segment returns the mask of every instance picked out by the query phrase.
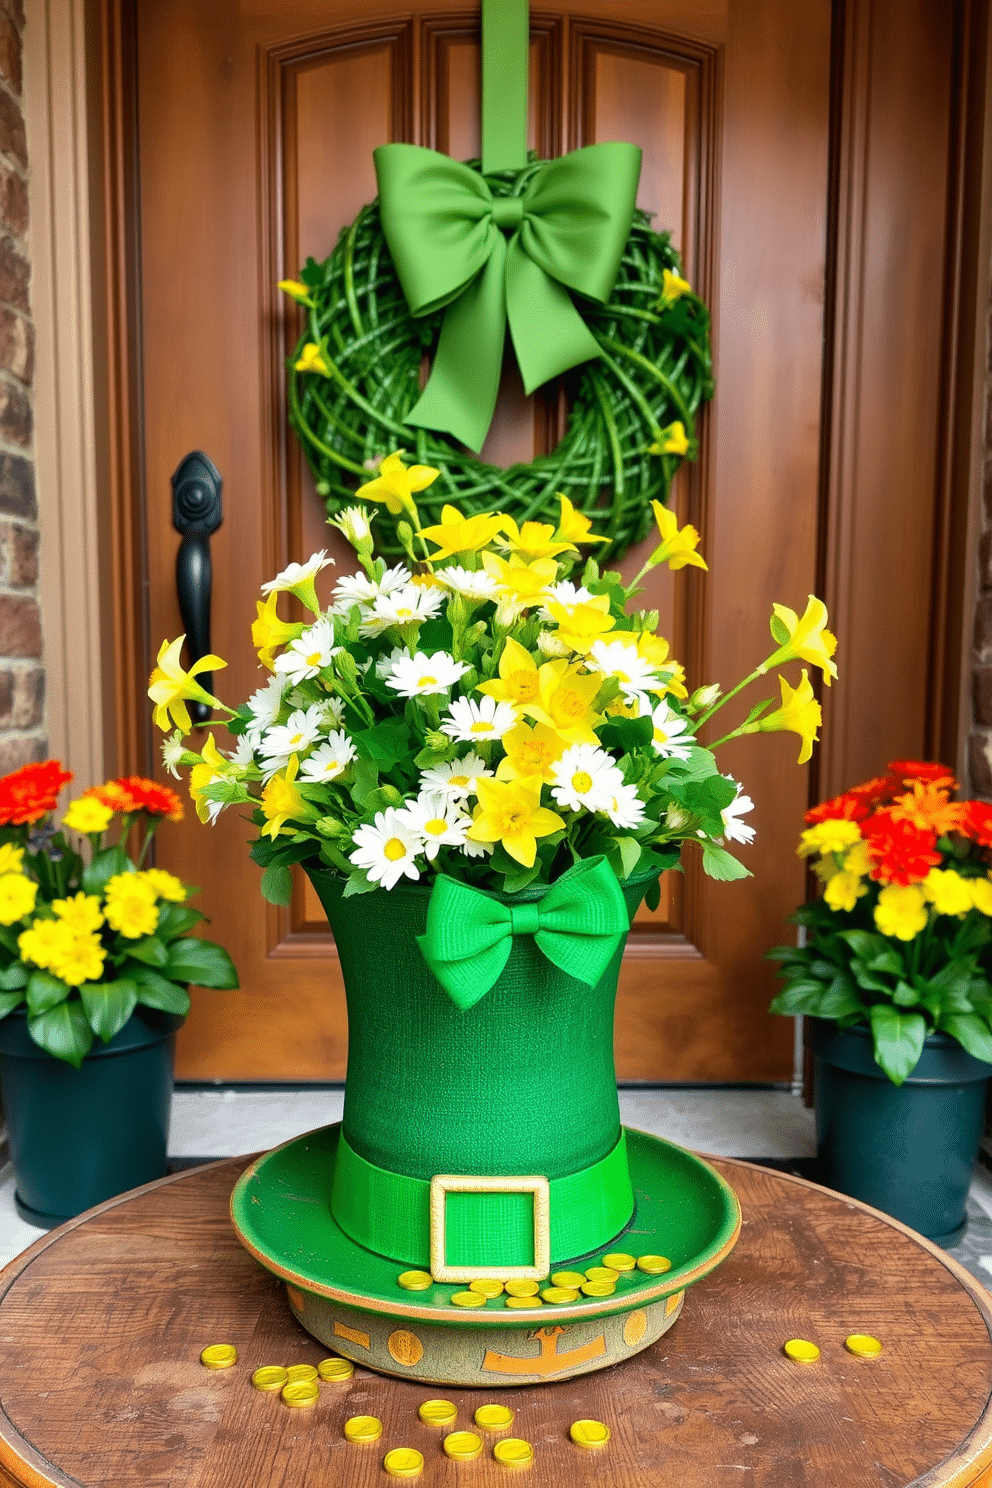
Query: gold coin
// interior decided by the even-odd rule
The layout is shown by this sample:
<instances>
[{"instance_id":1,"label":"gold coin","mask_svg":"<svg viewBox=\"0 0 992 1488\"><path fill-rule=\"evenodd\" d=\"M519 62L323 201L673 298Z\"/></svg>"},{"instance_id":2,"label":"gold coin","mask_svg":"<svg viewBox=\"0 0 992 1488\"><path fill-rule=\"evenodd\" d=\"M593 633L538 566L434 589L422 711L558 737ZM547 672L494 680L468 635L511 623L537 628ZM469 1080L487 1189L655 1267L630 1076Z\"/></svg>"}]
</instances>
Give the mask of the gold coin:
<instances>
[{"instance_id":1,"label":"gold coin","mask_svg":"<svg viewBox=\"0 0 992 1488\"><path fill-rule=\"evenodd\" d=\"M787 1357L795 1362L806 1363L816 1362L820 1356L820 1347L809 1341L797 1338L788 1340L783 1346L783 1351Z\"/></svg>"},{"instance_id":2,"label":"gold coin","mask_svg":"<svg viewBox=\"0 0 992 1488\"><path fill-rule=\"evenodd\" d=\"M287 1371L288 1382L295 1382L304 1381L313 1382L319 1378L319 1372L317 1367L309 1364L298 1364L288 1366Z\"/></svg>"},{"instance_id":3,"label":"gold coin","mask_svg":"<svg viewBox=\"0 0 992 1488\"><path fill-rule=\"evenodd\" d=\"M358 1443L375 1441L381 1436L383 1429L382 1421L371 1415L358 1415L347 1419L343 1427L343 1433L347 1440Z\"/></svg>"},{"instance_id":4,"label":"gold coin","mask_svg":"<svg viewBox=\"0 0 992 1488\"><path fill-rule=\"evenodd\" d=\"M530 1443L522 1439L508 1438L495 1443L493 1447L493 1457L503 1465L515 1467L527 1467L534 1461L534 1450Z\"/></svg>"},{"instance_id":5,"label":"gold coin","mask_svg":"<svg viewBox=\"0 0 992 1488\"><path fill-rule=\"evenodd\" d=\"M496 1404L488 1404L478 1407L474 1414L475 1424L481 1427L491 1429L504 1429L513 1422L513 1411L507 1407Z\"/></svg>"},{"instance_id":6,"label":"gold coin","mask_svg":"<svg viewBox=\"0 0 992 1488\"><path fill-rule=\"evenodd\" d=\"M594 1266L587 1269L585 1275L586 1279L591 1281L602 1280L617 1282L618 1277L618 1272L608 1267L602 1266Z\"/></svg>"},{"instance_id":7,"label":"gold coin","mask_svg":"<svg viewBox=\"0 0 992 1488\"><path fill-rule=\"evenodd\" d=\"M600 1298L613 1295L616 1289L616 1282L600 1279L594 1279L584 1283L580 1289L583 1294L588 1297Z\"/></svg>"},{"instance_id":8,"label":"gold coin","mask_svg":"<svg viewBox=\"0 0 992 1488\"><path fill-rule=\"evenodd\" d=\"M315 1403L319 1395L319 1386L316 1381L302 1379L291 1381L284 1386L281 1393L281 1398L286 1405L296 1408L307 1407Z\"/></svg>"},{"instance_id":9,"label":"gold coin","mask_svg":"<svg viewBox=\"0 0 992 1488\"><path fill-rule=\"evenodd\" d=\"M540 1290L539 1282L532 1280L511 1280L506 1283L504 1289L507 1295L518 1298L537 1296Z\"/></svg>"},{"instance_id":10,"label":"gold coin","mask_svg":"<svg viewBox=\"0 0 992 1488\"><path fill-rule=\"evenodd\" d=\"M845 1340L845 1348L855 1356L867 1358L876 1357L882 1353L883 1347L880 1340L870 1335L858 1334L851 1334Z\"/></svg>"},{"instance_id":11,"label":"gold coin","mask_svg":"<svg viewBox=\"0 0 992 1488\"><path fill-rule=\"evenodd\" d=\"M423 1471L424 1459L421 1453L415 1449L399 1447L388 1451L383 1460L383 1467L387 1474L396 1477L408 1478L417 1476Z\"/></svg>"},{"instance_id":12,"label":"gold coin","mask_svg":"<svg viewBox=\"0 0 992 1488\"><path fill-rule=\"evenodd\" d=\"M397 1280L399 1285L405 1289L414 1291L425 1290L434 1284L433 1276L428 1272L420 1270L408 1270L398 1276Z\"/></svg>"},{"instance_id":13,"label":"gold coin","mask_svg":"<svg viewBox=\"0 0 992 1488\"><path fill-rule=\"evenodd\" d=\"M543 1289L541 1296L545 1302L553 1304L563 1304L579 1300L579 1293L577 1289L558 1286L554 1286Z\"/></svg>"},{"instance_id":14,"label":"gold coin","mask_svg":"<svg viewBox=\"0 0 992 1488\"><path fill-rule=\"evenodd\" d=\"M494 1298L502 1294L504 1290L504 1284L494 1278L479 1278L469 1283L469 1289L486 1298Z\"/></svg>"},{"instance_id":15,"label":"gold coin","mask_svg":"<svg viewBox=\"0 0 992 1488\"><path fill-rule=\"evenodd\" d=\"M671 1260L666 1257L658 1255L642 1255L636 1260L637 1268L647 1274L653 1275L662 1274L670 1270L672 1266Z\"/></svg>"},{"instance_id":16,"label":"gold coin","mask_svg":"<svg viewBox=\"0 0 992 1488\"><path fill-rule=\"evenodd\" d=\"M418 1416L424 1422L430 1425L448 1425L457 1417L457 1408L452 1402L442 1399L433 1399L425 1402L418 1408Z\"/></svg>"},{"instance_id":17,"label":"gold coin","mask_svg":"<svg viewBox=\"0 0 992 1488\"><path fill-rule=\"evenodd\" d=\"M634 1269L636 1265L636 1257L625 1253L612 1253L603 1257L603 1265L618 1272L628 1272Z\"/></svg>"},{"instance_id":18,"label":"gold coin","mask_svg":"<svg viewBox=\"0 0 992 1488\"><path fill-rule=\"evenodd\" d=\"M604 1423L591 1419L581 1419L571 1425L569 1432L572 1441L577 1445L584 1448L593 1449L605 1446L609 1440L611 1434L609 1429Z\"/></svg>"},{"instance_id":19,"label":"gold coin","mask_svg":"<svg viewBox=\"0 0 992 1488\"><path fill-rule=\"evenodd\" d=\"M540 1296L529 1295L525 1296L510 1295L506 1297L504 1305L508 1308L514 1309L538 1307L544 1306Z\"/></svg>"},{"instance_id":20,"label":"gold coin","mask_svg":"<svg viewBox=\"0 0 992 1488\"><path fill-rule=\"evenodd\" d=\"M343 1358L331 1357L320 1362L317 1367L319 1377L323 1380L331 1382L340 1382L351 1378L354 1374L354 1364L349 1360Z\"/></svg>"},{"instance_id":21,"label":"gold coin","mask_svg":"<svg viewBox=\"0 0 992 1488\"><path fill-rule=\"evenodd\" d=\"M574 1271L563 1271L552 1274L551 1279L552 1286L571 1288L579 1288L586 1279L585 1273Z\"/></svg>"},{"instance_id":22,"label":"gold coin","mask_svg":"<svg viewBox=\"0 0 992 1488\"><path fill-rule=\"evenodd\" d=\"M225 1369L233 1366L237 1361L238 1356L236 1347L229 1344L216 1344L204 1348L199 1356L201 1364L207 1368L215 1370Z\"/></svg>"},{"instance_id":23,"label":"gold coin","mask_svg":"<svg viewBox=\"0 0 992 1488\"><path fill-rule=\"evenodd\" d=\"M450 1299L453 1304L464 1308L481 1307L486 1306L487 1298L474 1291L469 1290L453 1293Z\"/></svg>"},{"instance_id":24,"label":"gold coin","mask_svg":"<svg viewBox=\"0 0 992 1488\"><path fill-rule=\"evenodd\" d=\"M477 1434L467 1431L460 1431L450 1434L444 1438L443 1448L447 1456L455 1460L474 1460L481 1455L483 1445L482 1440Z\"/></svg>"},{"instance_id":25,"label":"gold coin","mask_svg":"<svg viewBox=\"0 0 992 1488\"><path fill-rule=\"evenodd\" d=\"M263 1366L254 1371L251 1377L251 1385L259 1391L272 1391L281 1390L284 1385L288 1383L289 1377L285 1368L278 1366Z\"/></svg>"}]
</instances>

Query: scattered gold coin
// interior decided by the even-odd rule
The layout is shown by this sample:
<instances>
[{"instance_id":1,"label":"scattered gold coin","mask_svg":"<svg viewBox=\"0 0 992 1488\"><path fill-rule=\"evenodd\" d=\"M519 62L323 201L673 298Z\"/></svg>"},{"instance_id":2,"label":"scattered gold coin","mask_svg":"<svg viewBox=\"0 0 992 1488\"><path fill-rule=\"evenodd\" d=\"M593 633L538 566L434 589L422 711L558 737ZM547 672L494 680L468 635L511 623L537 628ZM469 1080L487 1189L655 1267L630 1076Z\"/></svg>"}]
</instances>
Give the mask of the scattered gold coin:
<instances>
[{"instance_id":1,"label":"scattered gold coin","mask_svg":"<svg viewBox=\"0 0 992 1488\"><path fill-rule=\"evenodd\" d=\"M266 1392L279 1390L290 1381L287 1370L280 1366L262 1366L254 1371L251 1377L251 1384L257 1390Z\"/></svg>"},{"instance_id":2,"label":"scattered gold coin","mask_svg":"<svg viewBox=\"0 0 992 1488\"><path fill-rule=\"evenodd\" d=\"M559 1286L554 1286L543 1289L541 1295L544 1301L551 1304L563 1304L579 1300L579 1291L574 1288Z\"/></svg>"},{"instance_id":3,"label":"scattered gold coin","mask_svg":"<svg viewBox=\"0 0 992 1488\"><path fill-rule=\"evenodd\" d=\"M876 1357L882 1353L883 1347L880 1340L870 1335L858 1334L851 1334L845 1340L845 1348L855 1356L867 1358Z\"/></svg>"},{"instance_id":4,"label":"scattered gold coin","mask_svg":"<svg viewBox=\"0 0 992 1488\"><path fill-rule=\"evenodd\" d=\"M494 1278L479 1278L469 1282L469 1289L486 1298L494 1298L502 1294L504 1290L504 1284Z\"/></svg>"},{"instance_id":5,"label":"scattered gold coin","mask_svg":"<svg viewBox=\"0 0 992 1488\"><path fill-rule=\"evenodd\" d=\"M354 1364L349 1360L342 1358L332 1357L321 1361L317 1366L318 1375L323 1380L330 1382L340 1382L352 1378L354 1374Z\"/></svg>"},{"instance_id":6,"label":"scattered gold coin","mask_svg":"<svg viewBox=\"0 0 992 1488\"><path fill-rule=\"evenodd\" d=\"M425 1424L444 1426L449 1425L457 1417L457 1408L452 1402L441 1399L433 1399L425 1402L418 1408L418 1416Z\"/></svg>"},{"instance_id":7,"label":"scattered gold coin","mask_svg":"<svg viewBox=\"0 0 992 1488\"><path fill-rule=\"evenodd\" d=\"M571 1440L578 1446L589 1449L595 1449L605 1446L609 1440L611 1434L609 1429L604 1423L591 1419L581 1419L572 1424L569 1431Z\"/></svg>"},{"instance_id":8,"label":"scattered gold coin","mask_svg":"<svg viewBox=\"0 0 992 1488\"><path fill-rule=\"evenodd\" d=\"M551 1284L557 1287L576 1288L580 1287L587 1278L584 1273L575 1271L563 1271L552 1274Z\"/></svg>"},{"instance_id":9,"label":"scattered gold coin","mask_svg":"<svg viewBox=\"0 0 992 1488\"><path fill-rule=\"evenodd\" d=\"M537 1296L541 1288L539 1282L532 1280L511 1280L506 1283L504 1289L507 1295L518 1298Z\"/></svg>"},{"instance_id":10,"label":"scattered gold coin","mask_svg":"<svg viewBox=\"0 0 992 1488\"><path fill-rule=\"evenodd\" d=\"M450 1434L444 1438L443 1448L447 1456L455 1460L474 1460L481 1455L483 1443L481 1438L477 1434L467 1431L460 1431Z\"/></svg>"},{"instance_id":11,"label":"scattered gold coin","mask_svg":"<svg viewBox=\"0 0 992 1488\"><path fill-rule=\"evenodd\" d=\"M504 1465L514 1467L527 1467L534 1461L534 1450L530 1443L522 1439L508 1438L495 1443L493 1449L493 1458Z\"/></svg>"},{"instance_id":12,"label":"scattered gold coin","mask_svg":"<svg viewBox=\"0 0 992 1488\"><path fill-rule=\"evenodd\" d=\"M288 1366L287 1375L289 1382L298 1382L302 1381L311 1382L316 1381L319 1377L318 1367L307 1364L297 1364Z\"/></svg>"},{"instance_id":13,"label":"scattered gold coin","mask_svg":"<svg viewBox=\"0 0 992 1488\"><path fill-rule=\"evenodd\" d=\"M616 1289L616 1282L603 1279L594 1279L584 1283L580 1289L585 1296L599 1298L613 1295Z\"/></svg>"},{"instance_id":14,"label":"scattered gold coin","mask_svg":"<svg viewBox=\"0 0 992 1488\"><path fill-rule=\"evenodd\" d=\"M382 1421L371 1415L358 1415L347 1419L343 1427L343 1433L347 1440L358 1443L375 1441L381 1436L383 1429Z\"/></svg>"},{"instance_id":15,"label":"scattered gold coin","mask_svg":"<svg viewBox=\"0 0 992 1488\"><path fill-rule=\"evenodd\" d=\"M585 1275L587 1280L593 1281L598 1280L603 1280L616 1282L618 1276L618 1272L611 1268L603 1266L594 1266L587 1269Z\"/></svg>"},{"instance_id":16,"label":"scattered gold coin","mask_svg":"<svg viewBox=\"0 0 992 1488\"><path fill-rule=\"evenodd\" d=\"M672 1266L671 1260L666 1257L658 1255L643 1255L637 1259L636 1265L639 1270L651 1275L662 1274L670 1270Z\"/></svg>"},{"instance_id":17,"label":"scattered gold coin","mask_svg":"<svg viewBox=\"0 0 992 1488\"><path fill-rule=\"evenodd\" d=\"M820 1350L818 1346L809 1341L797 1338L788 1340L783 1346L783 1351L787 1357L795 1362L806 1363L816 1362L820 1356Z\"/></svg>"},{"instance_id":18,"label":"scattered gold coin","mask_svg":"<svg viewBox=\"0 0 992 1488\"><path fill-rule=\"evenodd\" d=\"M474 1414L475 1425L489 1429L503 1429L512 1424L514 1413L510 1408L496 1404L487 1404L477 1408Z\"/></svg>"},{"instance_id":19,"label":"scattered gold coin","mask_svg":"<svg viewBox=\"0 0 992 1488\"><path fill-rule=\"evenodd\" d=\"M464 1308L481 1307L486 1306L487 1298L474 1291L468 1290L453 1293L450 1300L453 1304Z\"/></svg>"},{"instance_id":20,"label":"scattered gold coin","mask_svg":"<svg viewBox=\"0 0 992 1488\"><path fill-rule=\"evenodd\" d=\"M504 1306L511 1309L540 1307L544 1305L540 1296L532 1295L521 1296L515 1295L507 1295Z\"/></svg>"},{"instance_id":21,"label":"scattered gold coin","mask_svg":"<svg viewBox=\"0 0 992 1488\"><path fill-rule=\"evenodd\" d=\"M302 1379L288 1382L282 1389L281 1398L287 1406L298 1408L308 1407L315 1403L319 1395L319 1384L314 1380Z\"/></svg>"},{"instance_id":22,"label":"scattered gold coin","mask_svg":"<svg viewBox=\"0 0 992 1488\"><path fill-rule=\"evenodd\" d=\"M395 1477L408 1478L417 1476L423 1471L424 1459L421 1453L415 1449L399 1447L388 1451L383 1460L383 1467L387 1474Z\"/></svg>"},{"instance_id":23,"label":"scattered gold coin","mask_svg":"<svg viewBox=\"0 0 992 1488\"><path fill-rule=\"evenodd\" d=\"M611 1253L603 1257L602 1264L607 1267L618 1272L630 1272L636 1267L636 1258L630 1254L622 1253Z\"/></svg>"},{"instance_id":24,"label":"scattered gold coin","mask_svg":"<svg viewBox=\"0 0 992 1488\"><path fill-rule=\"evenodd\" d=\"M208 1369L218 1370L232 1367L237 1361L238 1356L236 1347L229 1344L216 1344L205 1347L199 1356L201 1364Z\"/></svg>"},{"instance_id":25,"label":"scattered gold coin","mask_svg":"<svg viewBox=\"0 0 992 1488\"><path fill-rule=\"evenodd\" d=\"M428 1272L420 1270L409 1270L400 1274L397 1279L399 1285L405 1289L414 1291L425 1290L434 1284L433 1276Z\"/></svg>"}]
</instances>

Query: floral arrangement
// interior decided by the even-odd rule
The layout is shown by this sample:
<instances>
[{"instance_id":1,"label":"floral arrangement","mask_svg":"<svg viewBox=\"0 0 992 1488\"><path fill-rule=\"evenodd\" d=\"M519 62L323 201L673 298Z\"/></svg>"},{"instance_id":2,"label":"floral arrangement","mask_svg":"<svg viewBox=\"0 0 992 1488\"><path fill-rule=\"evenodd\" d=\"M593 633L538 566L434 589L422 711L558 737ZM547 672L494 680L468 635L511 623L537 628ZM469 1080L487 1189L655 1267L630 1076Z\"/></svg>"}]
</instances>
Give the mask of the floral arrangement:
<instances>
[{"instance_id":1,"label":"floral arrangement","mask_svg":"<svg viewBox=\"0 0 992 1488\"><path fill-rule=\"evenodd\" d=\"M166 870L143 866L159 822L182 819L182 803L173 789L142 777L119 778L91 788L69 804L57 826L52 819L61 790L74 778L57 760L28 765L0 779L0 1018L26 1005L28 1033L41 1048L78 1068L98 1035L105 1043L123 1028L138 1005L185 1016L190 1006L186 983L223 988L237 987L237 975L226 950L189 933L204 917L185 903L191 890ZM134 826L142 836L136 862L128 855L125 845ZM116 821L116 842L107 840Z\"/></svg>"},{"instance_id":2,"label":"floral arrangement","mask_svg":"<svg viewBox=\"0 0 992 1488\"><path fill-rule=\"evenodd\" d=\"M974 1057L992 1063L992 990L986 973L992 934L992 806L974 800L954 801L957 782L942 764L894 760L886 772L808 811L798 853L811 859L823 895L791 916L808 931L805 947L777 947L768 954L780 963L784 987L770 1006L780 1014L807 1014L835 1021L842 1028L859 1024L871 1027L876 1061L894 1083L901 1084L917 1064L926 1036L933 1031L952 1036Z\"/></svg>"},{"instance_id":3,"label":"floral arrangement","mask_svg":"<svg viewBox=\"0 0 992 1488\"><path fill-rule=\"evenodd\" d=\"M604 540L563 495L556 525L443 506L440 522L422 527L415 497L439 475L432 467L405 464L400 450L387 456L357 494L389 511L407 561L390 567L374 553L371 511L354 505L332 522L355 548L361 571L338 579L326 609L317 600L315 582L331 560L322 551L264 585L251 635L269 678L246 702L231 710L201 686L196 673L227 664L209 655L185 671L179 661L183 638L163 644L148 688L159 727L175 729L162 748L174 776L186 765L196 812L207 822L232 803L249 805L260 834L252 855L264 868L262 891L272 902L289 902L291 864L310 859L343 875L349 895L445 873L478 886L512 893L534 882L552 882L578 860L604 854L620 880L674 866L685 842L700 847L705 871L723 880L748 874L724 843L751 841L750 799L698 740L699 731L727 701L779 663L806 661L836 676L824 606L812 596L804 616L775 604L772 653L726 696L714 684L689 693L682 668L657 630L658 616L635 608L641 577L659 563L704 568L696 532L655 501L660 542L631 584L579 552ZM781 676L781 705L763 699L719 743L758 731L792 730L801 737L800 763L809 757L821 715L805 668L795 689ZM236 747L225 754L210 733L200 753L187 748L189 699L223 712ZM306 620L281 619L276 608L284 593L301 602Z\"/></svg>"}]
</instances>

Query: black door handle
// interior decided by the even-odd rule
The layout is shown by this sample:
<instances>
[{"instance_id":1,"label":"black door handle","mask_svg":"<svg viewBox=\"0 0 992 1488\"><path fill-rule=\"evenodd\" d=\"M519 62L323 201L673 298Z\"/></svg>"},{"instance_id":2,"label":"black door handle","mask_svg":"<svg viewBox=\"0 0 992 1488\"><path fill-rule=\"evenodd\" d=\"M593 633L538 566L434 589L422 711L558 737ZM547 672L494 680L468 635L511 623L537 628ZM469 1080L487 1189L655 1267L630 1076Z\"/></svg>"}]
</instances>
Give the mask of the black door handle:
<instances>
[{"instance_id":1,"label":"black door handle","mask_svg":"<svg viewBox=\"0 0 992 1488\"><path fill-rule=\"evenodd\" d=\"M172 477L174 526L182 535L176 562L176 577L179 607L185 631L190 665L210 652L210 606L212 571L209 538L222 522L222 477L212 461L203 452L195 451L183 458ZM207 704L195 701L189 705L194 723L204 724L211 714ZM201 673L197 679L208 692L212 690L212 673Z\"/></svg>"}]
</instances>

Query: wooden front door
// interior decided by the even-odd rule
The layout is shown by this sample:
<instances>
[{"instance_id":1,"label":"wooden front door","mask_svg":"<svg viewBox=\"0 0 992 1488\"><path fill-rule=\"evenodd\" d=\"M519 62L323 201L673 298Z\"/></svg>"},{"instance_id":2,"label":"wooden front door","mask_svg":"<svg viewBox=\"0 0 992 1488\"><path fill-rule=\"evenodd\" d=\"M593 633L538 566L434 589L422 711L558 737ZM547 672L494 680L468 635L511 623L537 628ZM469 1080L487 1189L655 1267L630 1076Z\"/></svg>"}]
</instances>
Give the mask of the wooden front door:
<instances>
[{"instance_id":1,"label":"wooden front door","mask_svg":"<svg viewBox=\"0 0 992 1488\"><path fill-rule=\"evenodd\" d=\"M148 644L133 648L136 699L161 639L180 633L169 477L187 451L203 449L224 475L224 523L213 539L212 647L231 663L214 684L233 705L264 681L248 638L260 585L288 562L330 546L341 573L351 553L329 530L283 413L284 359L296 336L296 318L275 287L311 254L322 259L375 188L371 149L386 140L417 141L464 159L479 152L478 13L458 0L259 0L242 5L166 0L133 6L136 106L141 453L145 508L133 544L147 575ZM700 461L680 477L679 510L701 530L709 571L659 577L649 597L693 684L737 681L766 653L771 602L802 608L816 586L831 39L830 0L577 0L532 13L531 146L548 156L599 140L630 138L645 152L639 200L675 238L691 280L714 310L718 395L701 422ZM793 851L810 787L794 735L733 744L721 761L755 800L756 845L741 851L755 877L732 885L713 884L695 870L668 875L660 909L640 914L623 967L617 1034L618 1073L632 1080L706 1081L787 1079L791 1064L791 1027L764 1014L772 986L763 951L783 937L783 918L803 896L803 874ZM198 993L178 1051L181 1078L320 1081L344 1075L347 1021L334 949L315 900L301 881L290 911L265 906L244 846L252 831L232 812L209 829L191 819L162 833L157 861L204 889L199 901L241 971L239 993ZM486 452L496 462L531 456L544 436L529 403L508 384ZM635 572L643 550L622 565Z\"/></svg>"}]
</instances>

